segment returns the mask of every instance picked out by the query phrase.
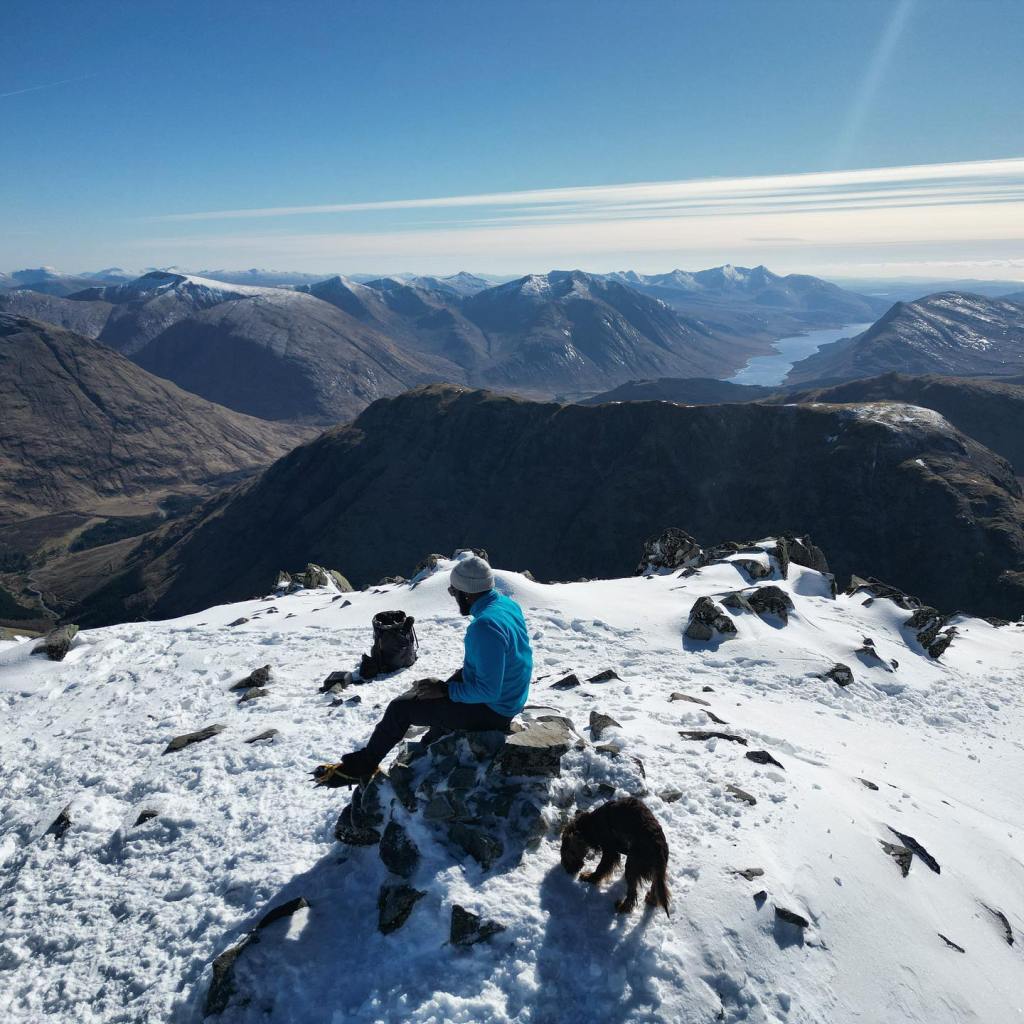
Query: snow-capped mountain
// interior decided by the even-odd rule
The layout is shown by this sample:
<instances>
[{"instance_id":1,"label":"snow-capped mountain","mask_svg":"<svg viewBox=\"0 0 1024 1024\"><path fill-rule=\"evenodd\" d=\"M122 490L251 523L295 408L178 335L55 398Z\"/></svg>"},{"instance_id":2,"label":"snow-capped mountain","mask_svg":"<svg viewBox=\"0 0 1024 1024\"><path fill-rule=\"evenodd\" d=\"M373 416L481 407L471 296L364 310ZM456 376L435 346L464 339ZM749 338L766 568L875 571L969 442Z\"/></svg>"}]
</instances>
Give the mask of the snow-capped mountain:
<instances>
[{"instance_id":1,"label":"snow-capped mountain","mask_svg":"<svg viewBox=\"0 0 1024 1024\"><path fill-rule=\"evenodd\" d=\"M482 864L457 843L458 828L427 816L421 792L389 811L417 858L398 865L370 833L367 847L337 841L333 830L351 795L309 786L309 769L364 743L384 704L424 676L445 677L462 662L464 624L447 593L449 561L417 583L343 594L328 586L226 605L161 623L136 622L80 633L63 663L30 656L31 642L0 643L0 810L5 1024L111 1020L199 1022L207 1011L224 1024L295 1021L575 1024L597 1020L662 1024L899 1021L903 1024L990 1024L1014 1019L1018 1009L1024 878L1020 864L1024 627L956 616L952 641L936 660L926 649L911 606L867 590L834 597L829 576L793 562L785 570L768 540L681 578L677 573L557 585L540 584L498 562L498 586L522 605L532 636L536 669L524 726L558 715L549 730L566 737L555 775L502 782L516 808L532 811L530 833ZM628 794L643 798L668 839L672 911L615 915L621 875L599 888L568 877L559 862L559 829L573 813ZM375 612L397 607L415 616L420 645L415 667L335 695L317 692L328 673L357 665ZM683 634L698 599L767 593L785 614L722 607L737 633L695 642ZM393 887L404 884L416 894L398 928L385 915ZM487 939L452 931L465 911L495 925ZM584 681L609 669L614 676L563 690L552 685L572 673ZM253 670L266 664L265 686L238 689ZM207 738L175 751L171 739L202 730ZM442 769L440 753L417 763Z\"/></svg>"},{"instance_id":2,"label":"snow-capped mountain","mask_svg":"<svg viewBox=\"0 0 1024 1024\"><path fill-rule=\"evenodd\" d=\"M660 298L683 313L692 313L709 305L742 306L746 304L779 314L809 318L806 323L845 322L866 322L881 314L889 305L884 300L850 291L816 277L801 274L777 275L762 265L754 268L737 267L726 265L695 272L676 270L665 274L645 275L630 271L608 275L643 292Z\"/></svg>"},{"instance_id":3,"label":"snow-capped mountain","mask_svg":"<svg viewBox=\"0 0 1024 1024\"><path fill-rule=\"evenodd\" d=\"M838 381L890 373L965 375L978 374L1014 375L1024 372L1024 306L1007 300L952 292L931 295L911 303L897 302L883 317L858 336L825 346L817 353L793 365L786 382Z\"/></svg>"}]
</instances>

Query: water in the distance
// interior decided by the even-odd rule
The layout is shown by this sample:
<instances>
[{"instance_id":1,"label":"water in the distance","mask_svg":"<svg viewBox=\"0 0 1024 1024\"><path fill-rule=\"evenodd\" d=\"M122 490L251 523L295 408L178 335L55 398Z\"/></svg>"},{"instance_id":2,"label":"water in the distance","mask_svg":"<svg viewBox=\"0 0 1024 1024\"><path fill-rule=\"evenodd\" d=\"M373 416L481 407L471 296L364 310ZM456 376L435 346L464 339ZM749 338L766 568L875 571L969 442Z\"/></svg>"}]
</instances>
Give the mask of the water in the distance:
<instances>
[{"instance_id":1,"label":"water in the distance","mask_svg":"<svg viewBox=\"0 0 1024 1024\"><path fill-rule=\"evenodd\" d=\"M870 323L846 325L836 328L812 330L804 334L783 338L774 342L775 354L752 358L729 382L737 384L771 386L781 384L794 363L816 352L822 346L846 337L851 337L864 331Z\"/></svg>"}]
</instances>

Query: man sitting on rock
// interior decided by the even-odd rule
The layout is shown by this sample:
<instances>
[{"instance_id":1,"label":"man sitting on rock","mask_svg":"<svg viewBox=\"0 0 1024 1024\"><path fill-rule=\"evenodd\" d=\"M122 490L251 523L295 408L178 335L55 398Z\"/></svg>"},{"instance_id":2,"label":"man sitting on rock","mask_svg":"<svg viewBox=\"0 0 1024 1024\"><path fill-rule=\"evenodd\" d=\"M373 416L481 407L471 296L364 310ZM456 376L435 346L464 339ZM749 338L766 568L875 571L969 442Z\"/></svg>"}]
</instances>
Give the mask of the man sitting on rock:
<instances>
[{"instance_id":1,"label":"man sitting on rock","mask_svg":"<svg viewBox=\"0 0 1024 1024\"><path fill-rule=\"evenodd\" d=\"M449 592L457 601L461 614L473 617L465 636L464 664L446 683L438 679L420 680L411 690L391 702L365 747L343 757L341 762L319 766L313 774L317 785L348 786L372 775L388 752L402 740L411 725L430 727L422 742L428 743L453 730L508 730L511 720L526 704L532 671L532 652L525 619L516 601L495 591L493 571L485 559L475 555L461 559L451 571Z\"/></svg>"}]
</instances>

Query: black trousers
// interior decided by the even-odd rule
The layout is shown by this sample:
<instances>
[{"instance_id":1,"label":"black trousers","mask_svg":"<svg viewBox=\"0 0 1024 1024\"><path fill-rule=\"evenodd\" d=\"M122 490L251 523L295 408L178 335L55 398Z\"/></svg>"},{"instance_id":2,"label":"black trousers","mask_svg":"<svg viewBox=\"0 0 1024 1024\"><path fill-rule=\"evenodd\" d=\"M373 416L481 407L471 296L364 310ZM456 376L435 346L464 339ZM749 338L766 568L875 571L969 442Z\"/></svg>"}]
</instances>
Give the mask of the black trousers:
<instances>
[{"instance_id":1,"label":"black trousers","mask_svg":"<svg viewBox=\"0 0 1024 1024\"><path fill-rule=\"evenodd\" d=\"M404 737L409 727L414 725L430 727L422 741L429 743L454 730L494 730L507 731L512 719L497 713L484 704L469 704L452 701L449 697L422 698L410 693L391 701L361 755L370 763L377 765Z\"/></svg>"}]
</instances>

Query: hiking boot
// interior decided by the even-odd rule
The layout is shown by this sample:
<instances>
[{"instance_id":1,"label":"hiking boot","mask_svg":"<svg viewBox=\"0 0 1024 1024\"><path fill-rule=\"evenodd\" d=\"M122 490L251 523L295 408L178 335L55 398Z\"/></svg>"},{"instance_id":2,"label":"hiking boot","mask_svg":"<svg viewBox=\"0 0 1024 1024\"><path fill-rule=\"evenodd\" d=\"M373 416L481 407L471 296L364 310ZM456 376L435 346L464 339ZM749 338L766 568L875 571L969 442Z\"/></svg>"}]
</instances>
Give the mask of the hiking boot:
<instances>
[{"instance_id":1,"label":"hiking boot","mask_svg":"<svg viewBox=\"0 0 1024 1024\"><path fill-rule=\"evenodd\" d=\"M378 765L371 762L365 751L361 750L346 755L338 762L318 766L312 774L316 785L334 788L357 785L366 782L377 770Z\"/></svg>"}]
</instances>

